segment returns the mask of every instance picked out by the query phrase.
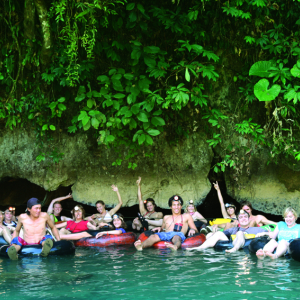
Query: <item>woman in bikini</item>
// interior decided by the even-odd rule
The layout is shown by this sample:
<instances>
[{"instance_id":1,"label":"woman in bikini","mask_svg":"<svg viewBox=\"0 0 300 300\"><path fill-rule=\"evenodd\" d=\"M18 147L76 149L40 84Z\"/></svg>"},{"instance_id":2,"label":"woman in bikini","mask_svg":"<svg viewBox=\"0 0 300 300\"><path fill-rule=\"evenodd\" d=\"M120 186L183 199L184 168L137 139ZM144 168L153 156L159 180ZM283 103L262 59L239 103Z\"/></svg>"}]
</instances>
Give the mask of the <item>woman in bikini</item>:
<instances>
[{"instance_id":1,"label":"woman in bikini","mask_svg":"<svg viewBox=\"0 0 300 300\"><path fill-rule=\"evenodd\" d=\"M137 181L138 190L139 208L141 216L143 217L148 224L148 229L150 230L157 227L162 225L163 214L160 212L156 212L155 209L156 208L155 201L151 198L149 198L144 201L142 200L141 185L141 177L139 177ZM132 224L132 228L138 230L136 231L140 231L143 226L140 220L140 218L135 218Z\"/></svg>"},{"instance_id":2,"label":"woman in bikini","mask_svg":"<svg viewBox=\"0 0 300 300\"><path fill-rule=\"evenodd\" d=\"M264 259L266 255L272 259L276 259L288 253L289 245L293 240L300 237L300 225L295 223L298 217L297 211L291 207L289 207L284 210L283 215L284 221L278 222L277 226L273 232L268 232L258 233L255 237L268 236L272 239L262 248L264 249L260 249L256 252L256 256L260 259ZM278 241L275 241L277 237ZM276 250L275 254L273 252Z\"/></svg>"},{"instance_id":3,"label":"woman in bikini","mask_svg":"<svg viewBox=\"0 0 300 300\"><path fill-rule=\"evenodd\" d=\"M187 206L186 205L185 213L190 214L192 217L197 228L201 228L203 226L201 225L207 224L207 220L198 212L196 207L193 202L193 200L190 200Z\"/></svg>"},{"instance_id":4,"label":"woman in bikini","mask_svg":"<svg viewBox=\"0 0 300 300\"><path fill-rule=\"evenodd\" d=\"M98 213L84 219L94 223L95 223L101 227L104 227L106 223L110 223L112 221L112 217L121 207L123 203L117 186L113 185L111 187L113 191L117 193L119 203L113 208L111 210L107 211L105 207L105 203L101 200L100 200L96 202L96 206Z\"/></svg>"}]
</instances>

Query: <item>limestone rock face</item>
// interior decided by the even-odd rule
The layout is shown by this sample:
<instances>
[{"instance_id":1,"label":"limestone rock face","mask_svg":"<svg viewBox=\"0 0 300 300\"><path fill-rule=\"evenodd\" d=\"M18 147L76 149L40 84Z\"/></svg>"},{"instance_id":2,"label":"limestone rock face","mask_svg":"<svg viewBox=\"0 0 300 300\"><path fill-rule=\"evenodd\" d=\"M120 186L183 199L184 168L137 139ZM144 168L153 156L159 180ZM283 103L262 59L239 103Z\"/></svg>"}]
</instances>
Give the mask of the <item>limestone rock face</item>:
<instances>
[{"instance_id":1,"label":"limestone rock face","mask_svg":"<svg viewBox=\"0 0 300 300\"><path fill-rule=\"evenodd\" d=\"M296 211L300 212L300 173L291 169L287 166L283 164L276 165L272 164L267 165L268 157L266 151L253 156L251 162L249 170L250 172L249 176L245 170L238 177L236 182L236 176L232 171L226 173L226 177L227 191L229 195L239 201L246 200L250 201L254 209L268 213L277 215L281 215L284 209L289 206L293 207Z\"/></svg>"},{"instance_id":2,"label":"limestone rock face","mask_svg":"<svg viewBox=\"0 0 300 300\"><path fill-rule=\"evenodd\" d=\"M175 194L181 195L186 204L188 200L193 199L199 204L204 200L211 188L208 176L213 156L213 152L206 142L207 138L205 135L195 134L177 146L170 146L162 136L152 151L153 157L144 157L140 154L137 160L138 167L134 170L128 168L127 161L117 167L112 166L112 162L119 157L115 150L96 146L84 134L73 137L66 135L57 136L49 146L49 152L64 153L64 159L56 164L47 159L41 163L37 162L36 158L40 151L36 143L34 132L18 129L11 131L2 131L0 135L0 179L5 177L24 178L49 191L55 190L60 186L72 186L73 197L76 201L88 204L94 204L98 200L104 200L109 207L117 204L117 194L112 191L110 186L114 184L118 186L123 202L123 206L131 206L138 203L136 182L138 176L142 176L142 191L144 200L149 197L154 198L158 206L168 208L168 199Z\"/></svg>"}]
</instances>

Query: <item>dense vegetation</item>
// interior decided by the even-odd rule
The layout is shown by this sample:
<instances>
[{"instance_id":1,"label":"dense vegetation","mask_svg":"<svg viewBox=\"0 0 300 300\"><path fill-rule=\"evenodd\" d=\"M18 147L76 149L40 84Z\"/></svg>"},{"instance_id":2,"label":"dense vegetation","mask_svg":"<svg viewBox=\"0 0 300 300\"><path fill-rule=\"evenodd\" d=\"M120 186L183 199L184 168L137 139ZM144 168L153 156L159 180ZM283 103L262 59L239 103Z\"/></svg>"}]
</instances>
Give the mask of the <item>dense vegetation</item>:
<instances>
[{"instance_id":1,"label":"dense vegetation","mask_svg":"<svg viewBox=\"0 0 300 300\"><path fill-rule=\"evenodd\" d=\"M17 127L34 128L41 151L36 160L52 159L55 163L64 157L57 149L45 150L48 142L59 132L67 132L72 135L86 131L96 142L114 148L121 153L114 164L119 165L125 160L130 168L136 168L135 157L141 148L146 156L151 155L151 146L161 134L171 143L176 143L194 132L205 131L210 137L207 142L218 151L220 157L214 167L215 172L237 166L235 148L242 146L224 142L229 135L238 134L252 141L243 151L249 154L253 147L253 142L270 149L270 158L277 160L283 155L299 159L299 136L300 66L300 48L299 44L300 8L298 1L238 0L224 2L212 0L202 1L157 0L132 2L123 0L0 0L0 46L0 123L13 130ZM223 96L225 86L229 92ZM131 150L123 152L124 146Z\"/></svg>"}]
</instances>

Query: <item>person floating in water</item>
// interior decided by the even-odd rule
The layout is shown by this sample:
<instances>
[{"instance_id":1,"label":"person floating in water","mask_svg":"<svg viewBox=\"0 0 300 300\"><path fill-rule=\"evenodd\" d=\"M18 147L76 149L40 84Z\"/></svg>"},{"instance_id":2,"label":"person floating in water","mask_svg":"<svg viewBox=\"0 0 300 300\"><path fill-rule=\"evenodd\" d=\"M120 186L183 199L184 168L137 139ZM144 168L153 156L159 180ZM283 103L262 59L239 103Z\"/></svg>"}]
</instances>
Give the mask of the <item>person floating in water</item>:
<instances>
[{"instance_id":1,"label":"person floating in water","mask_svg":"<svg viewBox=\"0 0 300 300\"><path fill-rule=\"evenodd\" d=\"M51 220L55 223L59 222L72 220L72 219L65 216L60 216L60 214L62 210L62 206L60 202L61 201L63 200L72 198L72 196L70 193L66 196L57 198L52 200L48 208L47 212L50 216Z\"/></svg>"},{"instance_id":2,"label":"person floating in water","mask_svg":"<svg viewBox=\"0 0 300 300\"><path fill-rule=\"evenodd\" d=\"M267 230L257 227L250 227L250 218L248 213L244 210L240 210L239 214L237 215L239 227L235 227L228 229L223 232L218 231L214 233L210 233L206 236L206 240L201 246L192 248L187 248L187 250L204 250L208 248L214 247L218 241L229 241L232 234L237 236L232 243L234 248L225 251L229 253L235 252L244 247L245 243L245 238L244 233L253 234L257 234L261 232L266 232Z\"/></svg>"},{"instance_id":3,"label":"person floating in water","mask_svg":"<svg viewBox=\"0 0 300 300\"><path fill-rule=\"evenodd\" d=\"M150 198L149 198L144 201L142 200L141 183L141 178L140 176L136 182L138 187L138 191L139 209L144 221L146 221L148 226L147 226L149 230L150 230L157 227L162 225L162 221L163 215L161 212L155 212L156 206L154 199ZM143 226L139 218L135 218L132 224L132 228L137 230L140 231Z\"/></svg>"},{"instance_id":4,"label":"person floating in water","mask_svg":"<svg viewBox=\"0 0 300 300\"><path fill-rule=\"evenodd\" d=\"M18 253L24 245L43 245L41 256L47 256L49 253L53 245L53 239L51 235L46 235L46 223L50 228L57 241L60 241L60 237L57 229L47 213L41 212L41 204L37 198L30 198L27 203L27 213L21 214L18 218L18 223L12 237L11 245L8 249L7 252L10 259L15 260L18 258ZM19 235L22 225L23 227L23 238L20 238Z\"/></svg>"},{"instance_id":5,"label":"person floating in water","mask_svg":"<svg viewBox=\"0 0 300 300\"><path fill-rule=\"evenodd\" d=\"M115 207L108 211L106 210L105 203L101 200L100 200L96 202L96 206L98 213L99 214L94 214L91 216L85 218L85 220L89 221L95 224L100 226L100 228L108 226L107 225L108 222L109 224L112 220L112 216L122 207L123 202L117 186L113 185L111 186L112 190L112 191L116 192L118 199L118 203Z\"/></svg>"},{"instance_id":6,"label":"person floating in water","mask_svg":"<svg viewBox=\"0 0 300 300\"><path fill-rule=\"evenodd\" d=\"M151 247L154 244L160 241L165 241L166 246L171 249L176 251L186 239L185 235L188 231L188 227L190 228L189 232L189 236L193 235L198 231L194 223L192 216L188 214L181 214L182 204L183 206L183 201L181 197L177 195L173 195L169 200L168 204L172 211L172 215L167 215L163 218L163 222L162 227L155 228L151 231L158 231L158 233L153 234L146 240L143 243L139 240L135 242L135 246L137 250L141 251L145 248ZM172 242L173 244L169 243Z\"/></svg>"}]
</instances>

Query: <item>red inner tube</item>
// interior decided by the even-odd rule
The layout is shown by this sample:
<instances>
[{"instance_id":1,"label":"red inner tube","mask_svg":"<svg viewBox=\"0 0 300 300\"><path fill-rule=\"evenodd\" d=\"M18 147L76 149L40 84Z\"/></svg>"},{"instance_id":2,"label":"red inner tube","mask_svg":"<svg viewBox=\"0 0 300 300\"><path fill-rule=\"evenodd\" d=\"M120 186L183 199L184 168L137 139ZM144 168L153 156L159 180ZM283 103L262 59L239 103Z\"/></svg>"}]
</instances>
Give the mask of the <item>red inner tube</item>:
<instances>
[{"instance_id":1,"label":"red inner tube","mask_svg":"<svg viewBox=\"0 0 300 300\"><path fill-rule=\"evenodd\" d=\"M195 236L189 237L182 243L181 248L185 249L188 248L197 247L203 244L203 243L206 239L205 235L201 234L196 234ZM167 248L164 241L161 241L156 243L151 247L153 247L157 249L167 249ZM142 243L143 242L150 236L148 232L145 233L147 234L143 233L139 236L139 241L140 239Z\"/></svg>"},{"instance_id":2,"label":"red inner tube","mask_svg":"<svg viewBox=\"0 0 300 300\"><path fill-rule=\"evenodd\" d=\"M132 232L127 232L129 233L125 233L118 235L112 235L108 234L101 237L97 239L93 237L83 238L79 240L74 242L75 246L105 247L109 246L124 245L128 245L133 244L136 240L136 235Z\"/></svg>"}]
</instances>

